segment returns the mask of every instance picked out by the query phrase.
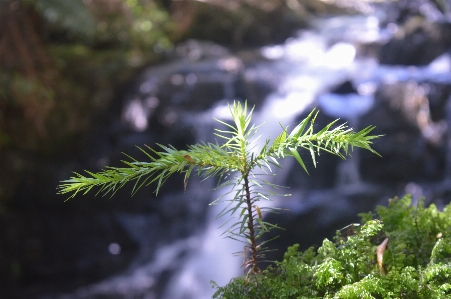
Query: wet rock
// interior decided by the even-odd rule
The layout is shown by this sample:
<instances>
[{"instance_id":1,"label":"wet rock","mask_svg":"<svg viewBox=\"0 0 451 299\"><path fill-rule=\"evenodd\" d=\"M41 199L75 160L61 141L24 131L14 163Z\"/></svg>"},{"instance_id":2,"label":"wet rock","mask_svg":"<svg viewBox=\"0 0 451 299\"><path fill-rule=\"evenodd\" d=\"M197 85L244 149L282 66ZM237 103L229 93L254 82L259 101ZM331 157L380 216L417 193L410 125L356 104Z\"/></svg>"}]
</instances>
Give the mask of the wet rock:
<instances>
[{"instance_id":1,"label":"wet rock","mask_svg":"<svg viewBox=\"0 0 451 299\"><path fill-rule=\"evenodd\" d=\"M217 1L201 2L196 1L185 3L177 3L173 5L184 5L186 14L179 18L190 24L184 35L197 39L210 40L220 44L236 47L253 47L260 46L265 44L280 43L293 34L296 29L301 27L305 27L306 23L303 19L303 15L291 9L279 1L269 1L256 4L249 1L232 1L225 3Z\"/></svg>"},{"instance_id":2,"label":"wet rock","mask_svg":"<svg viewBox=\"0 0 451 299\"><path fill-rule=\"evenodd\" d=\"M446 132L447 128L444 108L450 96L450 85L428 82L420 83L409 81L389 84L382 84L377 91L375 105L362 119L362 127L372 124L376 126L375 134L384 134L384 136L374 144L374 148L384 157L383 159L373 156L365 157L365 162L360 169L364 179L373 182L379 181L387 184L404 183L414 180L442 180L445 175L446 150L448 139Z\"/></svg>"},{"instance_id":3,"label":"wet rock","mask_svg":"<svg viewBox=\"0 0 451 299\"><path fill-rule=\"evenodd\" d=\"M451 48L451 23L432 23L419 16L415 16L409 18L405 23L399 26L393 38L380 48L379 59L381 64L396 65L414 65L418 66L427 65L439 56L447 51Z\"/></svg>"},{"instance_id":4,"label":"wet rock","mask_svg":"<svg viewBox=\"0 0 451 299\"><path fill-rule=\"evenodd\" d=\"M357 91L354 87L353 83L351 81L347 80L345 82L339 85L330 92L332 93L339 94L343 95L357 93Z\"/></svg>"}]
</instances>

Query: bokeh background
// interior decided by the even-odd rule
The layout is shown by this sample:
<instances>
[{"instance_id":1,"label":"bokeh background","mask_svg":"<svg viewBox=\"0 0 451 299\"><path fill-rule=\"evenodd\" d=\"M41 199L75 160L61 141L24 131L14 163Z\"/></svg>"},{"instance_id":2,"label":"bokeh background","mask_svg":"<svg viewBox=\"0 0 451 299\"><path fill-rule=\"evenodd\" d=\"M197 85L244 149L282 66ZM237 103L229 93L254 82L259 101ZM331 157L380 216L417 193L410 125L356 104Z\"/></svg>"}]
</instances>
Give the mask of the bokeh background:
<instances>
[{"instance_id":1,"label":"bokeh background","mask_svg":"<svg viewBox=\"0 0 451 299\"><path fill-rule=\"evenodd\" d=\"M182 177L172 177L156 198L152 188L145 188L132 197L127 186L112 198L90 195L65 201L67 197L56 194L58 183L72 176L72 171L99 170L108 165L119 166L126 153L138 159L147 159L135 146L169 144L181 149L198 142L215 142L214 129L218 125L213 119L229 120L227 104L237 100L255 105L254 122L265 124L260 131L264 137L274 138L282 126L293 126L316 107L321 111L316 122L319 128L338 118L357 130L375 124L375 134L384 134L373 146L384 158L356 150L346 162L326 154L320 156L316 170L310 162L308 175L293 161L285 161L273 182L287 187L291 197L275 198L269 205L289 209L279 215L266 215L267 219L285 228L271 246L278 249L270 259L279 259L288 245L300 243L302 249L321 244L323 238L333 236L338 229L358 220L357 214L387 203L388 198L411 193L415 204L423 195L427 204L435 203L440 209L451 202L451 1L447 0L258 0L0 0L0 298L85 299L101 298L194 299L212 298L211 279L222 285L241 273L240 260L231 253L242 250L241 245L221 237L221 220L214 219L220 207L207 205L222 194L214 190L215 180L191 180L185 192Z\"/></svg>"}]
</instances>

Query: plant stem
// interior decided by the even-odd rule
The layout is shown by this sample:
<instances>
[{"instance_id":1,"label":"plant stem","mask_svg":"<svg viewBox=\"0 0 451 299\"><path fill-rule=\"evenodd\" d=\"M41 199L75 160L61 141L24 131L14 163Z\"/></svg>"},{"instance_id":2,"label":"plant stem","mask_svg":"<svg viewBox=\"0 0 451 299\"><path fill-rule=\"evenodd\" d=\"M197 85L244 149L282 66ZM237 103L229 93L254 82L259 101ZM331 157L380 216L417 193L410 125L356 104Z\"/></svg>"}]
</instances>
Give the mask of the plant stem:
<instances>
[{"instance_id":1,"label":"plant stem","mask_svg":"<svg viewBox=\"0 0 451 299\"><path fill-rule=\"evenodd\" d=\"M247 205L248 221L249 236L250 246L251 257L245 264L245 273L246 271L247 263L249 262L251 266L249 272L260 272L257 263L257 242L255 236L254 220L251 195L248 177L249 173L248 172L243 175L244 182L246 201Z\"/></svg>"}]
</instances>

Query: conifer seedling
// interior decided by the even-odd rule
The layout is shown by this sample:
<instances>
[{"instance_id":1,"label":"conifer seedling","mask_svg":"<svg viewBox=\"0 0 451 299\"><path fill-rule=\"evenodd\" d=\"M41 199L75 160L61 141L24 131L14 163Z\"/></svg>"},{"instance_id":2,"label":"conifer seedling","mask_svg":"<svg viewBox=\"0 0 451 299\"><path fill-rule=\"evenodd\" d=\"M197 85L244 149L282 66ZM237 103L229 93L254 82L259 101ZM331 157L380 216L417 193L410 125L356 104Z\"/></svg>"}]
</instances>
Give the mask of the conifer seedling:
<instances>
[{"instance_id":1,"label":"conifer seedling","mask_svg":"<svg viewBox=\"0 0 451 299\"><path fill-rule=\"evenodd\" d=\"M337 125L337 119L315 133L314 124L318 111L314 109L307 117L291 130L281 127L281 133L272 141L268 138L260 149L251 143L257 138L256 134L260 126L251 124L253 109L248 110L247 103L242 104L236 101L229 107L233 122L217 121L227 128L224 130L216 129L215 134L223 143L202 143L189 146L187 150L179 150L170 145L157 144L159 150L146 146L139 149L150 159L145 162L137 160L127 155L129 161L123 161L126 167L107 167L98 173L87 171L85 175L76 173L70 179L62 181L58 188L58 194L69 194L72 199L79 193L85 194L97 187L97 194L113 195L128 182L134 182L132 194L136 193L141 187L154 184L156 195L167 179L174 173L185 174L183 183L186 189L188 180L192 174L204 179L212 177L219 178L218 188L227 188L227 192L210 204L225 203L224 207L217 217L230 216L225 234L228 238L245 243L243 252L244 258L243 268L246 275L260 273L259 262L263 261L266 250L265 244L270 240L261 241L262 236L278 226L264 220L264 213L276 211L278 209L259 206L258 201L270 200L276 193L267 190L280 188L264 178L272 173L271 166L280 167L279 161L287 157L294 157L305 172L309 173L299 150L309 151L314 166L321 151L327 152L345 159L355 147L364 149L379 155L371 146L373 140L381 135L368 135L375 127L369 126L357 132L343 124Z\"/></svg>"}]
</instances>

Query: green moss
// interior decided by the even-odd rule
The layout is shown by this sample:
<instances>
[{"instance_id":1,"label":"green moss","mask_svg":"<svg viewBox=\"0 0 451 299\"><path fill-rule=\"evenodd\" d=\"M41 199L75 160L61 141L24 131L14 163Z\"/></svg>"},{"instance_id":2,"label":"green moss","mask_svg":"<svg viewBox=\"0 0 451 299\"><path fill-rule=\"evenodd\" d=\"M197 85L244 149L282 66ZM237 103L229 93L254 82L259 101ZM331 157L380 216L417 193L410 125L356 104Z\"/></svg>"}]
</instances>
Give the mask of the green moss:
<instances>
[{"instance_id":1,"label":"green moss","mask_svg":"<svg viewBox=\"0 0 451 299\"><path fill-rule=\"evenodd\" d=\"M400 199L396 198L392 199L387 207L378 207L374 213L361 214L362 221L360 226L353 226L354 234L347 237L338 234L333 242L326 239L318 250L311 248L304 252L299 252L297 244L288 248L283 261L277 262L262 273L245 279L241 277L235 278L227 285L223 287L214 286L217 290L213 298L250 298L279 299L318 298L428 298L451 298L451 204L440 212L434 204L426 208L422 200L415 206L411 205L410 194ZM378 264L376 256L376 248L387 237L388 245L383 254L383 270Z\"/></svg>"}]
</instances>

